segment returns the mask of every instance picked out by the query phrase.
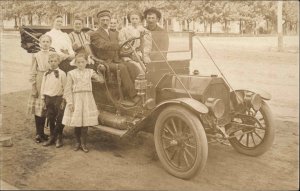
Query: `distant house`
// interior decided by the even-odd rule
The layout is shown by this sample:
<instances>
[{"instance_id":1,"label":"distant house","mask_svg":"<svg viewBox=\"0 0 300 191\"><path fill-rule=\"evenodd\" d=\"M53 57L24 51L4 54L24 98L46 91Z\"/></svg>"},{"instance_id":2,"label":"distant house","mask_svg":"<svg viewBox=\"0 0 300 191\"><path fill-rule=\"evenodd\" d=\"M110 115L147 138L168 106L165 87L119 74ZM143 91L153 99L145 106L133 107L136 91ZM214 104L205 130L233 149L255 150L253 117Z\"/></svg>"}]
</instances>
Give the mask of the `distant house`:
<instances>
[{"instance_id":1,"label":"distant house","mask_svg":"<svg viewBox=\"0 0 300 191\"><path fill-rule=\"evenodd\" d=\"M33 15L32 20L32 24L30 24L28 16L22 16L20 21L18 20L13 19L7 20L3 20L3 28L6 29L13 29L23 25L31 25L35 26L39 25L46 26L51 26L51 20L49 19L42 19L40 24L37 15ZM72 25L73 17L75 17L71 14L69 13L61 15L63 16L63 25L66 26L70 26ZM94 18L92 17L84 17L84 26L87 27L94 28L96 23L94 22Z\"/></svg>"}]
</instances>

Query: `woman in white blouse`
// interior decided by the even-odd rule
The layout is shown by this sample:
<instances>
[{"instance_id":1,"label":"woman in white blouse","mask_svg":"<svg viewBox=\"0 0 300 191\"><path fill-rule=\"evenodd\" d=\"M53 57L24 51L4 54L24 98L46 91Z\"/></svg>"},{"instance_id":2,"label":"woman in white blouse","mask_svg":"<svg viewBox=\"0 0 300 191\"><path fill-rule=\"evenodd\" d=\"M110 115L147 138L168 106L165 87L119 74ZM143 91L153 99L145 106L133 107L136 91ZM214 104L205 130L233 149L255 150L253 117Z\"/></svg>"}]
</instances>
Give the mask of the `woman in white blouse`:
<instances>
[{"instance_id":1,"label":"woman in white blouse","mask_svg":"<svg viewBox=\"0 0 300 191\"><path fill-rule=\"evenodd\" d=\"M122 44L128 40L132 38L139 37L143 34L143 38L144 42L143 46L143 50L138 51L139 56L142 57L142 51L143 53L143 60L145 64L147 64L151 62L150 58L150 54L152 47L152 39L151 32L142 26L142 23L143 17L141 13L137 11L133 11L128 14L128 20L132 24L128 26L121 29L119 33L119 43ZM133 62L139 68L141 73L145 72L140 68L141 66L135 58L135 56L133 56L129 59L128 57L122 58L126 61ZM141 40L136 40L133 46L135 48L139 47L141 42L139 41Z\"/></svg>"},{"instance_id":2,"label":"woman in white blouse","mask_svg":"<svg viewBox=\"0 0 300 191\"><path fill-rule=\"evenodd\" d=\"M50 31L45 34L49 35L52 39L52 42L51 47L54 48L57 53L61 56L63 60L67 60L66 59L70 61L74 58L75 54L72 47L72 43L67 33L61 31L61 29L63 22L63 17L59 15L57 16L56 16L53 23L53 27Z\"/></svg>"}]
</instances>

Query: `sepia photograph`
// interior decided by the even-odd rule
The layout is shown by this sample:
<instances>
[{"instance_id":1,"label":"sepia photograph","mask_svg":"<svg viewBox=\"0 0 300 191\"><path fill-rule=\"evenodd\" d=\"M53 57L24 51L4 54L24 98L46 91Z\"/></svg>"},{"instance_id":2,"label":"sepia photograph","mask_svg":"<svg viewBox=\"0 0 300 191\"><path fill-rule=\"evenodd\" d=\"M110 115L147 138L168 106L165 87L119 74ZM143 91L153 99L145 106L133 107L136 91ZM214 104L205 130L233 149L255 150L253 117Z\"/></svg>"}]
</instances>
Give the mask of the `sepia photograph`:
<instances>
[{"instance_id":1,"label":"sepia photograph","mask_svg":"<svg viewBox=\"0 0 300 191\"><path fill-rule=\"evenodd\" d=\"M0 33L0 107L0 190L209 190L299 190L299 0L80 0L1 0Z\"/></svg>"}]
</instances>

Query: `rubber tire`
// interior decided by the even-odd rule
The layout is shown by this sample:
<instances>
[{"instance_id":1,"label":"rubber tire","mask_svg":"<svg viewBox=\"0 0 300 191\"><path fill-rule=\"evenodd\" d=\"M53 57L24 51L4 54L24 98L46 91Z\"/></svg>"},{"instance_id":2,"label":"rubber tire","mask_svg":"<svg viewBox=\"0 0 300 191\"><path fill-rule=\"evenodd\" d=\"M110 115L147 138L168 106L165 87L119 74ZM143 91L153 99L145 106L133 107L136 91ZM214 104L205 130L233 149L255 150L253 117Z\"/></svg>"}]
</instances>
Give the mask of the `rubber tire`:
<instances>
[{"instance_id":1,"label":"rubber tire","mask_svg":"<svg viewBox=\"0 0 300 191\"><path fill-rule=\"evenodd\" d=\"M165 170L172 175L179 178L184 179L190 179L202 170L203 170L206 164L208 153L208 144L205 131L200 121L195 114L181 106L173 105L167 107L160 113L158 117L155 125L154 136L156 151L161 162ZM191 127L191 131L193 131L196 138L197 149L197 153L196 160L193 167L187 171L182 172L177 170L168 164L167 160L167 156L166 156L162 147L161 140L159 136L159 133L165 120L172 116L179 117L185 121L185 123Z\"/></svg>"},{"instance_id":2,"label":"rubber tire","mask_svg":"<svg viewBox=\"0 0 300 191\"><path fill-rule=\"evenodd\" d=\"M237 138L228 139L233 148L240 153L250 156L258 156L263 154L270 149L274 141L275 135L275 128L274 130L275 125L272 113L268 105L263 101L260 111L263 116L265 120L266 127L266 131L264 137L262 141L259 145L254 148L250 148L242 145L238 142Z\"/></svg>"}]
</instances>

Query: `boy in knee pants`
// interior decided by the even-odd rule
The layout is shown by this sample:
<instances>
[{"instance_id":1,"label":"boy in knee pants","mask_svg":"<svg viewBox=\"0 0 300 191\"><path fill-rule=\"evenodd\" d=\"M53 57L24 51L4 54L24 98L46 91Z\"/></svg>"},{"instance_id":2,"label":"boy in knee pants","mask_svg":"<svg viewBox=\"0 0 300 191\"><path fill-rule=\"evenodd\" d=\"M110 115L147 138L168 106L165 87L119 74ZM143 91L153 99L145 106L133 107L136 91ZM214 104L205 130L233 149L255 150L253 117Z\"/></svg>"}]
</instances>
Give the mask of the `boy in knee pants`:
<instances>
[{"instance_id":1,"label":"boy in knee pants","mask_svg":"<svg viewBox=\"0 0 300 191\"><path fill-rule=\"evenodd\" d=\"M50 139L42 145L47 146L54 144L56 140L56 147L58 148L63 145L62 140L62 136L64 125L62 125L62 120L64 109L64 103L63 95L64 89L66 82L66 75L63 71L58 68L58 64L60 63L60 57L57 53L53 53L49 55L49 63L51 68L44 74L42 84L41 91L42 95L42 99L44 99L46 110L46 115L49 121L50 129Z\"/></svg>"}]
</instances>

